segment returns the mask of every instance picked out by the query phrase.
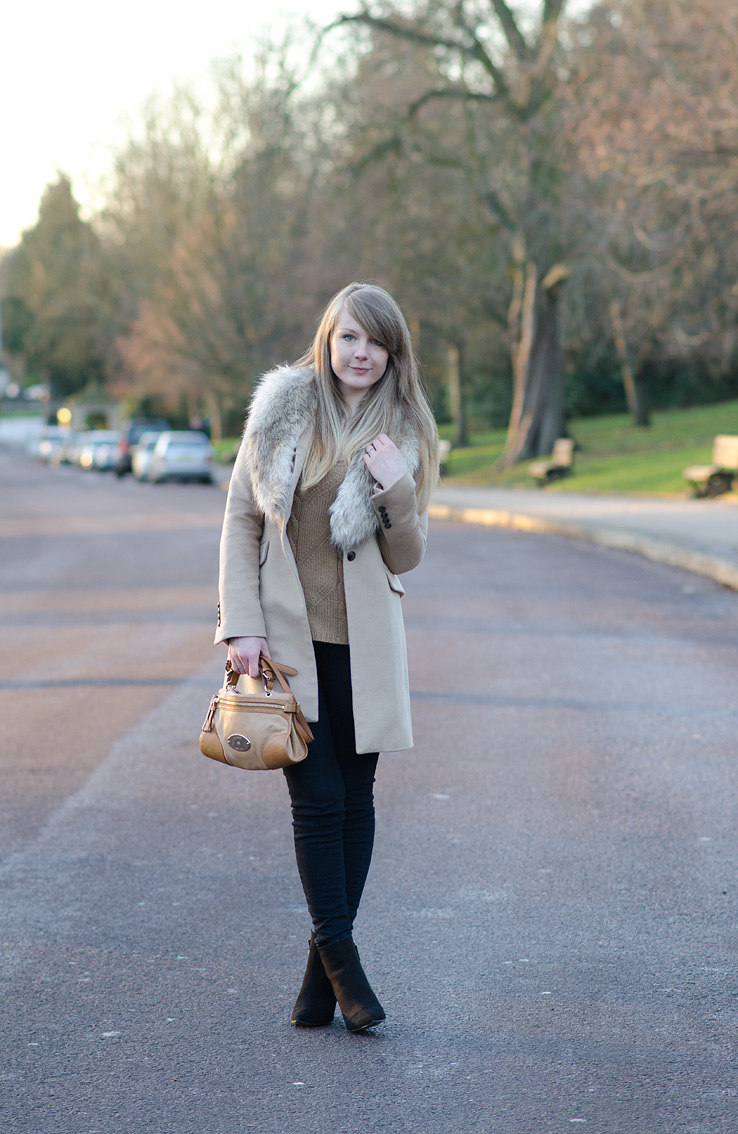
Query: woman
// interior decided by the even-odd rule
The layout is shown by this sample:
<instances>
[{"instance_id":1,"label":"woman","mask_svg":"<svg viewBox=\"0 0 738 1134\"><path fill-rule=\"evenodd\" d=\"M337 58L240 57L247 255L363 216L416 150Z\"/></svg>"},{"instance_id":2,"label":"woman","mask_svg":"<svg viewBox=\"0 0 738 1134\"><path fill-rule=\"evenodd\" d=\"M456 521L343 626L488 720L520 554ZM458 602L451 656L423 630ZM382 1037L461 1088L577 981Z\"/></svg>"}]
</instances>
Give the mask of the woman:
<instances>
[{"instance_id":1,"label":"woman","mask_svg":"<svg viewBox=\"0 0 738 1134\"><path fill-rule=\"evenodd\" d=\"M415 568L425 551L428 499L438 476L437 431L423 391L407 325L395 301L377 285L351 283L332 299L321 318L312 347L296 364L267 373L254 393L228 496L222 537L218 642L227 641L232 668L256 677L262 652L299 670L291 684L315 736L304 761L284 770L291 798L297 864L313 925L304 980L291 1019L296 1026L324 1026L332 1021L337 1000L349 1031L360 1031L378 1024L385 1015L363 971L351 933L370 863L374 833L373 783L379 752L402 750L412 746L406 652L397 574Z\"/></svg>"}]
</instances>

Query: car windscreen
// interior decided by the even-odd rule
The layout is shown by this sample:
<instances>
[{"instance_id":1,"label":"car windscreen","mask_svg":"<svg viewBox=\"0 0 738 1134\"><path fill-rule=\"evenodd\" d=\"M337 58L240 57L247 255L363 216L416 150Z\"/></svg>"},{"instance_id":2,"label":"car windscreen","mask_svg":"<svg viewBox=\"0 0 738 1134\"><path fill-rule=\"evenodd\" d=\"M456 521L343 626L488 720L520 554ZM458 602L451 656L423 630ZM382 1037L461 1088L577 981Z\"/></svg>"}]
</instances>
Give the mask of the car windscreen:
<instances>
[{"instance_id":1,"label":"car windscreen","mask_svg":"<svg viewBox=\"0 0 738 1134\"><path fill-rule=\"evenodd\" d=\"M154 421L133 425L128 428L128 439L130 444L136 444L145 433L154 432L159 433L167 430L169 426L167 422L162 420L158 422Z\"/></svg>"}]
</instances>

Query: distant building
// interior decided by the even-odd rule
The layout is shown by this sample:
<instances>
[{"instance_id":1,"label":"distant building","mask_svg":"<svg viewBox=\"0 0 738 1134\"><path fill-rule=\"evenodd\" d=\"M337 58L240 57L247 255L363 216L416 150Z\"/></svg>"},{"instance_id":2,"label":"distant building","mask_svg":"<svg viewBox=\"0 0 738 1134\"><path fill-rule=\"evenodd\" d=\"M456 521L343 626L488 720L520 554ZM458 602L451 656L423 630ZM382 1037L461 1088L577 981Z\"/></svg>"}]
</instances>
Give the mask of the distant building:
<instances>
[{"instance_id":1,"label":"distant building","mask_svg":"<svg viewBox=\"0 0 738 1134\"><path fill-rule=\"evenodd\" d=\"M98 389L87 389L64 400L64 404L71 412L70 427L76 432L89 428L99 428L117 430L121 429L124 416L121 402Z\"/></svg>"}]
</instances>

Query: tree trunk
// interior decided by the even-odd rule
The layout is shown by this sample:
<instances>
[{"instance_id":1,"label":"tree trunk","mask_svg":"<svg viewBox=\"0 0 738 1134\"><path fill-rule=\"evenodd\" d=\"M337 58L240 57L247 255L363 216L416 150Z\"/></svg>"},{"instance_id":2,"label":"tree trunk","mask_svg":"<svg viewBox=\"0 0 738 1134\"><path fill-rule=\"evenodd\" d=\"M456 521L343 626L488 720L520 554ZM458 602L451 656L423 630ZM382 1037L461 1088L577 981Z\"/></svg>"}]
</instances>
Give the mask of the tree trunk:
<instances>
[{"instance_id":1,"label":"tree trunk","mask_svg":"<svg viewBox=\"0 0 738 1134\"><path fill-rule=\"evenodd\" d=\"M533 342L536 298L536 264L531 260L523 265L522 247L517 241L513 249L514 269L514 283L513 296L508 316L508 325L511 342L511 356L513 375L513 399L505 455L511 447L511 439L517 436L523 417L528 379L528 374Z\"/></svg>"},{"instance_id":2,"label":"tree trunk","mask_svg":"<svg viewBox=\"0 0 738 1134\"><path fill-rule=\"evenodd\" d=\"M569 273L565 266L557 265L548 272L540 284L536 283L536 265L529 261L524 268L518 263L519 274L510 311L511 330L518 330L512 349L514 384L513 403L505 449L499 464L504 468L518 462L549 453L555 440L564 433L563 392L559 305L561 289Z\"/></svg>"},{"instance_id":3,"label":"tree trunk","mask_svg":"<svg viewBox=\"0 0 738 1134\"><path fill-rule=\"evenodd\" d=\"M219 442L222 438L222 414L219 399L213 393L209 393L205 396L204 400L210 422L210 437L212 442Z\"/></svg>"},{"instance_id":4,"label":"tree trunk","mask_svg":"<svg viewBox=\"0 0 738 1134\"><path fill-rule=\"evenodd\" d=\"M645 392L640 382L636 378L630 363L619 300L615 299L610 304L610 316L614 342L617 351L628 408L633 424L637 427L650 427L650 416Z\"/></svg>"},{"instance_id":5,"label":"tree trunk","mask_svg":"<svg viewBox=\"0 0 738 1134\"><path fill-rule=\"evenodd\" d=\"M453 425L452 446L456 448L465 447L468 443L465 408L461 383L460 356L461 354L459 344L450 344L447 351L448 365L448 386L449 402Z\"/></svg>"}]
</instances>

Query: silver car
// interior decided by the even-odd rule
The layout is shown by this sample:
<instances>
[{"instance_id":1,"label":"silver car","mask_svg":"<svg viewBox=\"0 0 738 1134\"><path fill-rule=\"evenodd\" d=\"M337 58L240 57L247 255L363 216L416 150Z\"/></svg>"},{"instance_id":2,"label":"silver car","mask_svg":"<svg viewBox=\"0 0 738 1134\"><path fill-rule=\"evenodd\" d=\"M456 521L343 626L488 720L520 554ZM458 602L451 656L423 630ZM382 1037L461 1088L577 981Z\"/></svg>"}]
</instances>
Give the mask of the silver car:
<instances>
[{"instance_id":1,"label":"silver car","mask_svg":"<svg viewBox=\"0 0 738 1134\"><path fill-rule=\"evenodd\" d=\"M147 478L154 483L172 479L187 480L195 480L205 483L212 483L213 451L208 438L204 433L193 431L168 431L161 434L155 446Z\"/></svg>"},{"instance_id":2,"label":"silver car","mask_svg":"<svg viewBox=\"0 0 738 1134\"><path fill-rule=\"evenodd\" d=\"M110 462L112 450L119 440L120 435L117 431L105 430L93 430L83 434L80 439L80 445L77 462L82 468L87 470L96 469L102 471L111 467Z\"/></svg>"},{"instance_id":3,"label":"silver car","mask_svg":"<svg viewBox=\"0 0 738 1134\"><path fill-rule=\"evenodd\" d=\"M134 477L140 481L148 481L155 448L162 431L153 431L142 434L137 443L131 449L131 464Z\"/></svg>"},{"instance_id":4,"label":"silver car","mask_svg":"<svg viewBox=\"0 0 738 1134\"><path fill-rule=\"evenodd\" d=\"M38 456L40 460L48 464L58 464L63 447L70 434L69 428L49 426L42 433L38 445Z\"/></svg>"}]
</instances>

